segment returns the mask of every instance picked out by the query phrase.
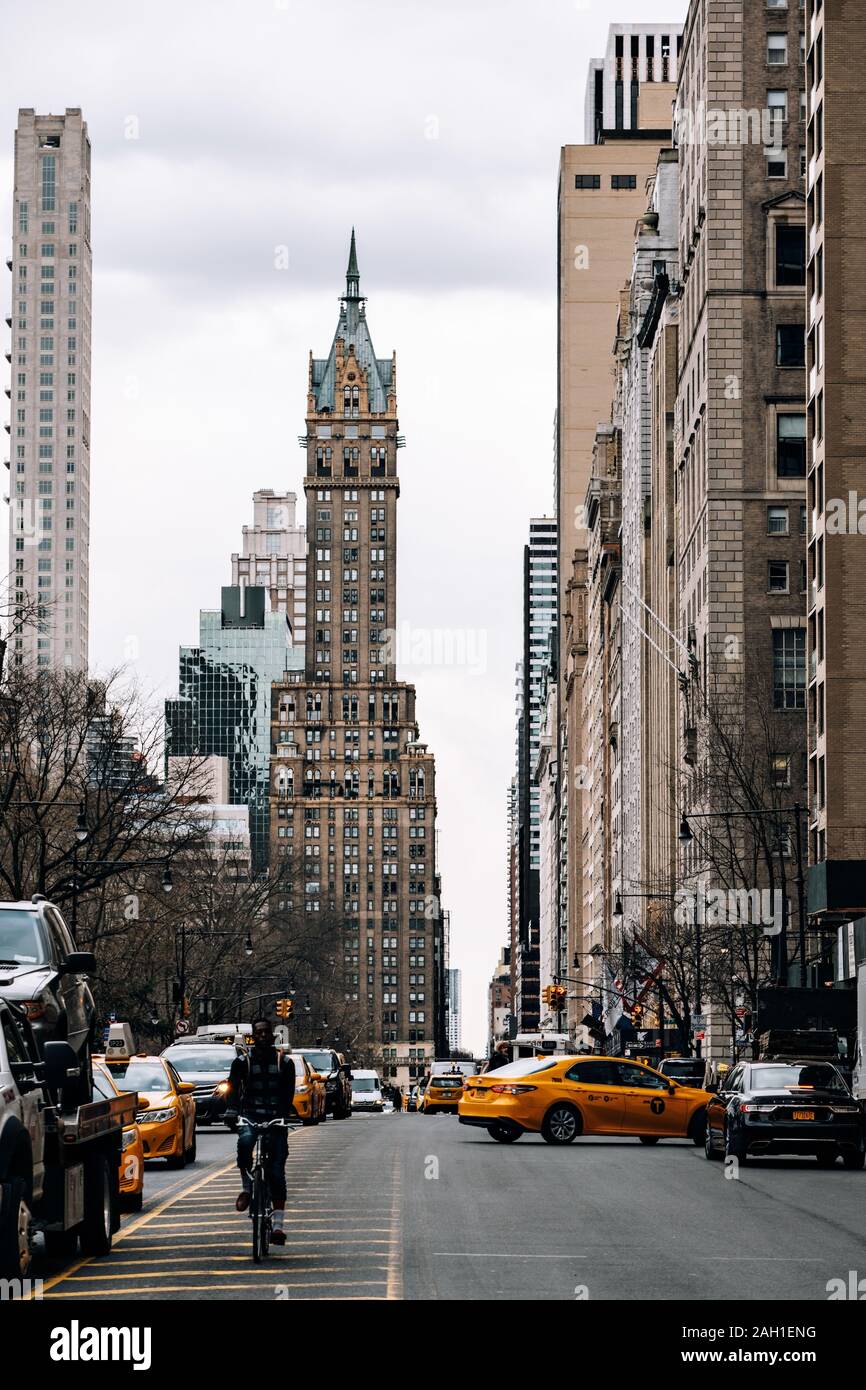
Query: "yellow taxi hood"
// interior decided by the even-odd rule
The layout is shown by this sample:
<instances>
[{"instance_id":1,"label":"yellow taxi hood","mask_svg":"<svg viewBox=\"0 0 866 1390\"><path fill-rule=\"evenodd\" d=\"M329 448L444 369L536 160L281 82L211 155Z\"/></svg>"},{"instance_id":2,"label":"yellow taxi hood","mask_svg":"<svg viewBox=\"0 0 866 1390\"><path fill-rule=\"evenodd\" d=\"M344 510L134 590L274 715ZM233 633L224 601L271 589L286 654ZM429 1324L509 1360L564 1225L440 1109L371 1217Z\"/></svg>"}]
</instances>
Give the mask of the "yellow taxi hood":
<instances>
[{"instance_id":1,"label":"yellow taxi hood","mask_svg":"<svg viewBox=\"0 0 866 1390\"><path fill-rule=\"evenodd\" d=\"M150 1109L156 1110L169 1108L176 1104L176 1099L172 1092L158 1093L138 1091L139 1111Z\"/></svg>"}]
</instances>

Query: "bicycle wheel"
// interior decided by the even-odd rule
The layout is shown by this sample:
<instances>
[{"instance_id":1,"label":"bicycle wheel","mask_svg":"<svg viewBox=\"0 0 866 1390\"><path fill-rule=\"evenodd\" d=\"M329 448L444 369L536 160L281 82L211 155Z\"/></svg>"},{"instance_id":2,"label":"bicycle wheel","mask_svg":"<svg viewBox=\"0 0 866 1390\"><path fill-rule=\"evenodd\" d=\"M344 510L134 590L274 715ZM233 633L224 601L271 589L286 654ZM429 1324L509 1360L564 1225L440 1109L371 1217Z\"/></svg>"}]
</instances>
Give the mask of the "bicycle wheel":
<instances>
[{"instance_id":1,"label":"bicycle wheel","mask_svg":"<svg viewBox=\"0 0 866 1390\"><path fill-rule=\"evenodd\" d=\"M251 1207L253 1242L253 1258L255 1263L261 1263L267 1253L268 1245L267 1220L267 1194L263 1168L258 1164L253 1173Z\"/></svg>"}]
</instances>

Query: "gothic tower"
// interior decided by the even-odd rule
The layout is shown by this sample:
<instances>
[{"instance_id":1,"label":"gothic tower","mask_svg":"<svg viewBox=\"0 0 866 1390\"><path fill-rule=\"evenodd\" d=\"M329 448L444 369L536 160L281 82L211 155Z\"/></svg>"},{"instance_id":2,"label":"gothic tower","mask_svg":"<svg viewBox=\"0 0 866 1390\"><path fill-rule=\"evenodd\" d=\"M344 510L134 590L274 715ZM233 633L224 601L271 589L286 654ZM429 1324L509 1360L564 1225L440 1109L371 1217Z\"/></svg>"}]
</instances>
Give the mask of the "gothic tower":
<instances>
[{"instance_id":1,"label":"gothic tower","mask_svg":"<svg viewBox=\"0 0 866 1390\"><path fill-rule=\"evenodd\" d=\"M405 1087L444 1047L444 969L439 881L436 860L435 760L417 734L414 687L396 679L396 584L397 452L404 442L397 432L396 357L378 359L373 348L360 281L353 229L346 279L334 340L327 358L310 358L306 433L301 442L308 456L305 481L308 546L305 672L274 686L271 797L272 867L286 879L286 911L317 914L334 936L334 959L342 965L344 994L368 1020L356 1047Z\"/></svg>"}]
</instances>

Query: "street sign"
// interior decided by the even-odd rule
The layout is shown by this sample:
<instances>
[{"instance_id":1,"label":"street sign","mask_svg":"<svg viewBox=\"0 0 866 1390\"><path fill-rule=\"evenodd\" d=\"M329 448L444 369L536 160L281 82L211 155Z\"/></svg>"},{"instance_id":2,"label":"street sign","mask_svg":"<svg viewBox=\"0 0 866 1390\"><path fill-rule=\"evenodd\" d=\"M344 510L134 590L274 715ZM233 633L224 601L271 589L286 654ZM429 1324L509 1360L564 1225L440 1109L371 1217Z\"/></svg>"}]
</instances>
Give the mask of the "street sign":
<instances>
[{"instance_id":1,"label":"street sign","mask_svg":"<svg viewBox=\"0 0 866 1390\"><path fill-rule=\"evenodd\" d=\"M704 1013L692 1013L691 1019L693 1030L706 1028L706 1019Z\"/></svg>"},{"instance_id":2,"label":"street sign","mask_svg":"<svg viewBox=\"0 0 866 1390\"><path fill-rule=\"evenodd\" d=\"M190 1025L188 1020L184 1019L180 1019L176 1022L175 1029L176 1035L184 1035L190 1032Z\"/></svg>"}]
</instances>

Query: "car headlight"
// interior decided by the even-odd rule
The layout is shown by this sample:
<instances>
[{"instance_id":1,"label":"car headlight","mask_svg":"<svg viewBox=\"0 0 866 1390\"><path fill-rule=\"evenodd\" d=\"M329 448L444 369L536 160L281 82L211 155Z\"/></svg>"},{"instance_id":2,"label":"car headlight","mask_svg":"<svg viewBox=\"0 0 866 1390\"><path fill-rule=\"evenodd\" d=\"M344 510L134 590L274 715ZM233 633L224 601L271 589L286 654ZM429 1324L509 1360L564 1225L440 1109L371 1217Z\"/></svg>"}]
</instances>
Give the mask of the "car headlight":
<instances>
[{"instance_id":1,"label":"car headlight","mask_svg":"<svg viewBox=\"0 0 866 1390\"><path fill-rule=\"evenodd\" d=\"M295 1091L299 1094L307 1092L309 1088L306 1084L301 1084L296 1086Z\"/></svg>"},{"instance_id":2,"label":"car headlight","mask_svg":"<svg viewBox=\"0 0 866 1390\"><path fill-rule=\"evenodd\" d=\"M142 1112L136 1116L136 1123L141 1124L165 1123L175 1118L178 1111L174 1108L161 1109L163 1110L146 1111Z\"/></svg>"},{"instance_id":3,"label":"car headlight","mask_svg":"<svg viewBox=\"0 0 866 1390\"><path fill-rule=\"evenodd\" d=\"M39 999L22 1002L21 1006L25 1012L28 1021L33 1022L38 1020L44 1017L46 1013L46 1005L44 1001Z\"/></svg>"},{"instance_id":4,"label":"car headlight","mask_svg":"<svg viewBox=\"0 0 866 1390\"><path fill-rule=\"evenodd\" d=\"M124 1129L122 1137L122 1149L125 1150L134 1144L138 1138L138 1135L136 1131L132 1129Z\"/></svg>"},{"instance_id":5,"label":"car headlight","mask_svg":"<svg viewBox=\"0 0 866 1390\"><path fill-rule=\"evenodd\" d=\"M230 1086L228 1082L219 1082L215 1088L215 1095L224 1095L228 1093L230 1089Z\"/></svg>"}]
</instances>

